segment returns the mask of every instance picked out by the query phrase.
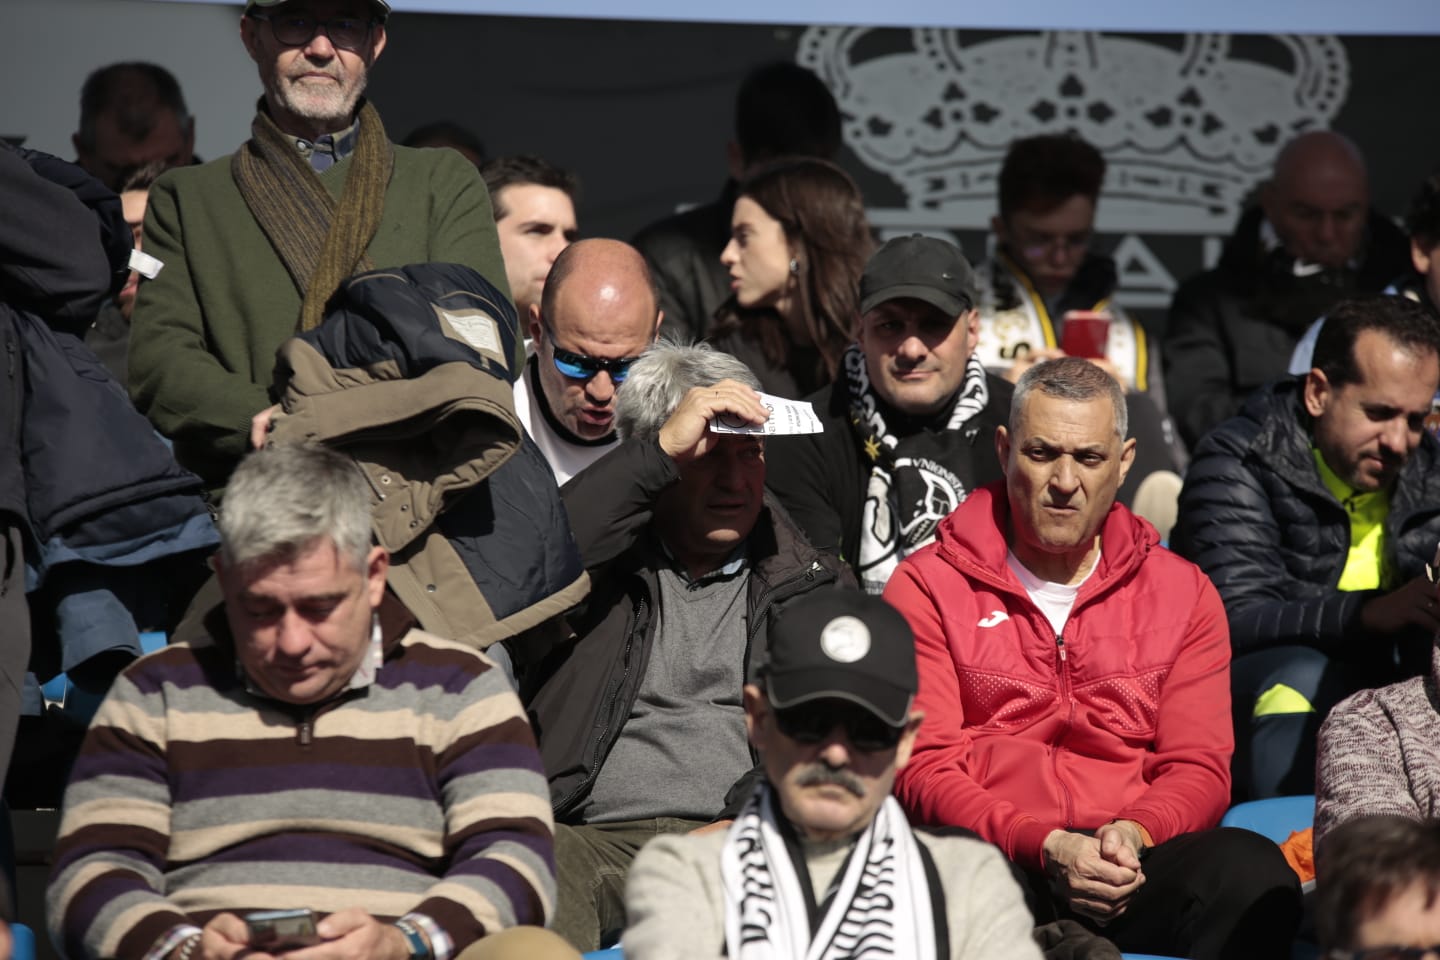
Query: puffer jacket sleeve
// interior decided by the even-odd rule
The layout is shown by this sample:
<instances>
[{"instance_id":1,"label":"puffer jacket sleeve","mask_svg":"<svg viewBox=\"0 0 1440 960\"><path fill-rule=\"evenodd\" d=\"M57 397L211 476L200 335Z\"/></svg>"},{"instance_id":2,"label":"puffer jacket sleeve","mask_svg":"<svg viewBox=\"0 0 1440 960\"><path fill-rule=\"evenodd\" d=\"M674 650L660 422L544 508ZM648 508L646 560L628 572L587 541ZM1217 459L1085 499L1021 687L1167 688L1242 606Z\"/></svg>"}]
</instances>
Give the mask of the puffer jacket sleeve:
<instances>
[{"instance_id":1,"label":"puffer jacket sleeve","mask_svg":"<svg viewBox=\"0 0 1440 960\"><path fill-rule=\"evenodd\" d=\"M1356 625L1361 608L1377 591L1340 592L1329 585L1299 578L1286 567L1282 554L1283 528L1270 496L1246 460L1248 444L1242 420L1232 420L1212 433L1197 450L1189 468L1179 502L1178 521L1170 539L1173 550L1200 566L1219 591L1229 620L1231 645L1236 654L1280 645L1302 645L1330 653L1339 652Z\"/></svg>"}]
</instances>

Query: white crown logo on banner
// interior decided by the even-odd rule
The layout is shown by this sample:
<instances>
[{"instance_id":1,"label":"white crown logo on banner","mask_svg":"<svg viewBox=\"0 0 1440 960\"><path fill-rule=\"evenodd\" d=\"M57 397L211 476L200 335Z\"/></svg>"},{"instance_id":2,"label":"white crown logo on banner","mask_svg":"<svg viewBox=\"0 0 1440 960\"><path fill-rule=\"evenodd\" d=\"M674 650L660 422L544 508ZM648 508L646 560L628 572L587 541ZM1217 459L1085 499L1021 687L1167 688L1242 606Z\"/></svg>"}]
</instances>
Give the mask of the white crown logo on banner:
<instances>
[{"instance_id":1,"label":"white crown logo on banner","mask_svg":"<svg viewBox=\"0 0 1440 960\"><path fill-rule=\"evenodd\" d=\"M1329 126L1348 93L1350 64L1336 36L1260 36L1246 47L1274 53L1264 61L1232 57L1230 36L1209 34L1150 40L1088 32L1018 34L962 45L958 30L928 28L905 31L813 26L800 39L796 60L826 80L846 117L845 140L868 166L894 179L906 193L911 211L942 214L958 225L983 226L995 209L996 180L1005 151L1014 138L1072 130L1105 152L1109 166L1101 225L1110 230L1196 233L1229 230L1249 189L1268 172L1279 148L1297 133Z\"/></svg>"}]
</instances>

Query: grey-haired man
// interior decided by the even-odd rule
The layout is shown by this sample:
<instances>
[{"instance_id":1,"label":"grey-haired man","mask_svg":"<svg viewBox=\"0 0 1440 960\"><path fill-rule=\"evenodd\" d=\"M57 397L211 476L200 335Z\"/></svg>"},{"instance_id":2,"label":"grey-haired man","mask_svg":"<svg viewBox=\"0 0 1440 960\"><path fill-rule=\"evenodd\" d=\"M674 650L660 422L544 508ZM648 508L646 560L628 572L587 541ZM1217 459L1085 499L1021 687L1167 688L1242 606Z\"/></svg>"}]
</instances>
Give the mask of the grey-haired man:
<instances>
[{"instance_id":1,"label":"grey-haired man","mask_svg":"<svg viewBox=\"0 0 1440 960\"><path fill-rule=\"evenodd\" d=\"M767 442L756 436L719 434L710 425L719 415L758 425L768 419L752 373L736 358L701 345L682 347L663 340L632 365L618 402L617 428L624 440L561 490L592 585L590 597L570 619L576 639L538 665L521 664L522 694L539 737L557 822L557 868L561 890L554 929L584 951L624 927L623 883L631 861L643 842L662 833L689 832L734 814L756 773L744 726L743 686L768 658L769 626L776 612L800 594L829 589L845 577L838 561L817 552L765 491ZM516 648L517 659L538 651Z\"/></svg>"},{"instance_id":2,"label":"grey-haired man","mask_svg":"<svg viewBox=\"0 0 1440 960\"><path fill-rule=\"evenodd\" d=\"M1002 477L992 444L995 428L1004 423L1014 387L986 370L974 352L979 332L975 272L957 247L942 240L916 235L890 240L871 256L861 279L861 312L858 340L845 354L841 378L810 397L826 430L775 447L769 481L772 490L817 548L836 553L851 565L866 591L879 594L900 559L932 541L936 525L975 488Z\"/></svg>"},{"instance_id":3,"label":"grey-haired man","mask_svg":"<svg viewBox=\"0 0 1440 960\"><path fill-rule=\"evenodd\" d=\"M897 771L907 763L923 715L912 708L918 683L913 636L904 618L881 599L850 591L823 591L800 598L776 617L770 632L770 663L745 691L746 727L766 773L727 832L657 838L643 849L632 867L625 896L630 925L624 936L626 956L635 960L670 957L715 958L849 956L861 937L891 945L891 956L913 958L1039 958L1022 892L998 850L973 838L928 836L911 830L891 791Z\"/></svg>"}]
</instances>

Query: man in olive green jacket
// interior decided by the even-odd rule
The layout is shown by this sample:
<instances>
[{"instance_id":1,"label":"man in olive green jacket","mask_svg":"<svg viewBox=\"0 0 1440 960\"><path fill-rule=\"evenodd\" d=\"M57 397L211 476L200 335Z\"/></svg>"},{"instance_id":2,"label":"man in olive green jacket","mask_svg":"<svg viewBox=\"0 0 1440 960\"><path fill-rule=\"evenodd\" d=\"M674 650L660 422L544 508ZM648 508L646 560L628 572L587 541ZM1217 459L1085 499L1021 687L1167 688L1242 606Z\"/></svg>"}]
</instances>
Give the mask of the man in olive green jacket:
<instances>
[{"instance_id":1,"label":"man in olive green jacket","mask_svg":"<svg viewBox=\"0 0 1440 960\"><path fill-rule=\"evenodd\" d=\"M173 442L177 459L218 491L249 446L253 419L265 424L276 399L270 391L277 347L290 336L318 324L326 302L346 277L374 268L429 262L468 264L508 294L488 193L475 167L454 151L404 148L390 144L375 108L361 98L368 72L386 45L388 5L380 0L250 0L241 22L241 36L265 87L249 141L231 157L170 172L153 186L145 224L145 252L160 262L159 272L140 285L131 336L130 390L138 408Z\"/></svg>"}]
</instances>

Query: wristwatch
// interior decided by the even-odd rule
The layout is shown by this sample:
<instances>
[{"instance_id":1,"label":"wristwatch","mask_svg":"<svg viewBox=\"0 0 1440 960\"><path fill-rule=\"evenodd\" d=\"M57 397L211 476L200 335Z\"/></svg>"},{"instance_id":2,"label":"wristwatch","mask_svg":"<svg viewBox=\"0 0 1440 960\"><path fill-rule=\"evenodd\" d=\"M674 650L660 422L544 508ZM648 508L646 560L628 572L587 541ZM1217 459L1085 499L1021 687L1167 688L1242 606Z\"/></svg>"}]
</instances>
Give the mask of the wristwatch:
<instances>
[{"instance_id":1,"label":"wristwatch","mask_svg":"<svg viewBox=\"0 0 1440 960\"><path fill-rule=\"evenodd\" d=\"M395 927L400 931L405 938L410 949L410 960L433 960L433 955L429 943L416 926L407 920L399 919L394 922Z\"/></svg>"}]
</instances>

